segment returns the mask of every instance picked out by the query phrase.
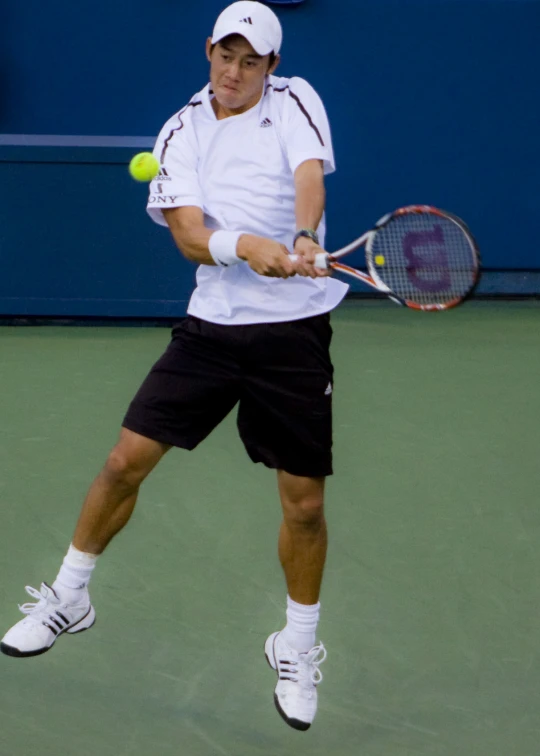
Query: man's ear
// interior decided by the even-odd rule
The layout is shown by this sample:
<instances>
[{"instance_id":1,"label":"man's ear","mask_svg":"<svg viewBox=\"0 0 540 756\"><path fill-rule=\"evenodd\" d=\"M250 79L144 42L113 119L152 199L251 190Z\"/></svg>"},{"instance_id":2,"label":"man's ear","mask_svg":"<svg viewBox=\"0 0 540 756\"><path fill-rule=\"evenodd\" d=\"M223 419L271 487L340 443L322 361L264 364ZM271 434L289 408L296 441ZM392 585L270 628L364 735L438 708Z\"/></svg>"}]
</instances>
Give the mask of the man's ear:
<instances>
[{"instance_id":1,"label":"man's ear","mask_svg":"<svg viewBox=\"0 0 540 756\"><path fill-rule=\"evenodd\" d=\"M268 71L268 74L273 74L276 69L281 61L281 57L278 53L276 56L274 61L270 67Z\"/></svg>"},{"instance_id":2,"label":"man's ear","mask_svg":"<svg viewBox=\"0 0 540 756\"><path fill-rule=\"evenodd\" d=\"M212 42L210 36L206 41L206 56L208 61L212 60L211 59Z\"/></svg>"}]
</instances>

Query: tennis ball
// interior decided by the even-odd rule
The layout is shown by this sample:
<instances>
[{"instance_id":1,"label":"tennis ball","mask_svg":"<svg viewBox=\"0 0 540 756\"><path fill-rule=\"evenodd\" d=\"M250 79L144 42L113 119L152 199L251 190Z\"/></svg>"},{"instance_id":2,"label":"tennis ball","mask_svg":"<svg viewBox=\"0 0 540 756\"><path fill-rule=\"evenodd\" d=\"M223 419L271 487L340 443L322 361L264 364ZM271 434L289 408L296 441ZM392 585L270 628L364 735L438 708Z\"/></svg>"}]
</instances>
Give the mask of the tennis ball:
<instances>
[{"instance_id":1,"label":"tennis ball","mask_svg":"<svg viewBox=\"0 0 540 756\"><path fill-rule=\"evenodd\" d=\"M129 170L130 174L136 181L143 182L150 182L158 175L160 168L159 163L152 153L146 152L142 152L133 157L129 164Z\"/></svg>"},{"instance_id":2,"label":"tennis ball","mask_svg":"<svg viewBox=\"0 0 540 756\"><path fill-rule=\"evenodd\" d=\"M379 255L381 254L377 255L376 255L374 259L375 260L375 264L379 266L383 266L385 263L385 259L384 255Z\"/></svg>"}]
</instances>

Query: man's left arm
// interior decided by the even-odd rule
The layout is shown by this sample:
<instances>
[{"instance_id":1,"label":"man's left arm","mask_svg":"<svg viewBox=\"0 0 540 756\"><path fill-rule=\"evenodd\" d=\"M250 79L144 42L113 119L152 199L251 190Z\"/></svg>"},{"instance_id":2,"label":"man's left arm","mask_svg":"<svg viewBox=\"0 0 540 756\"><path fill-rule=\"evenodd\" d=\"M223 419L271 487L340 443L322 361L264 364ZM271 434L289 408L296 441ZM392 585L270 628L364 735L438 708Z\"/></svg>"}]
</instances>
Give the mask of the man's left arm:
<instances>
[{"instance_id":1,"label":"man's left arm","mask_svg":"<svg viewBox=\"0 0 540 756\"><path fill-rule=\"evenodd\" d=\"M315 231L318 227L324 211L326 195L324 181L324 171L322 159L308 159L300 164L296 169L294 175L295 189L296 195L295 202L296 230L307 229ZM298 237L293 251L303 259L295 264L297 272L314 278L328 275L328 271L314 267L315 255L323 251L321 247L308 237Z\"/></svg>"}]
</instances>

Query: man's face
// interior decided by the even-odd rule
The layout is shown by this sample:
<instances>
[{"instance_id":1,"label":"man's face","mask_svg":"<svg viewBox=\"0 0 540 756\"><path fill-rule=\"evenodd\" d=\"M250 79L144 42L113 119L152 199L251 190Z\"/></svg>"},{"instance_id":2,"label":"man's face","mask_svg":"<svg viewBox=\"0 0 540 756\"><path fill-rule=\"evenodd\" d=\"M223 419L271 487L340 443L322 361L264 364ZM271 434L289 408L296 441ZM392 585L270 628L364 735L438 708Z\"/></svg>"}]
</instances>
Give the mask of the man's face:
<instances>
[{"instance_id":1,"label":"man's face","mask_svg":"<svg viewBox=\"0 0 540 756\"><path fill-rule=\"evenodd\" d=\"M217 42L212 51L211 40L207 40L207 56L210 62L210 79L212 88L219 105L227 110L240 113L254 106L260 98L266 74L273 72L279 62L277 58L269 69L269 55L259 56L249 42L238 34Z\"/></svg>"}]
</instances>

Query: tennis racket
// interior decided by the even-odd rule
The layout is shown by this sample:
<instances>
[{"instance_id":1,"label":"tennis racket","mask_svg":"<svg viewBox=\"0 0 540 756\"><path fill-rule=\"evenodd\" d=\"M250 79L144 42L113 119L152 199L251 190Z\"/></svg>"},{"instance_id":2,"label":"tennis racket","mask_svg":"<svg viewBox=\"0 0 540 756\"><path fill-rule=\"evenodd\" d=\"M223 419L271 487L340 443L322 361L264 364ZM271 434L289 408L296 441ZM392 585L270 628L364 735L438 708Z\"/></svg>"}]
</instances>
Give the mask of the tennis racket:
<instances>
[{"instance_id":1,"label":"tennis racket","mask_svg":"<svg viewBox=\"0 0 540 756\"><path fill-rule=\"evenodd\" d=\"M448 212L426 205L413 205L397 209L380 219L373 228L345 247L331 254L321 253L317 255L315 265L321 268L330 268L350 276L385 294L398 303L417 310L432 311L446 310L460 304L475 288L480 276L480 254L476 243L466 224L459 218ZM364 244L368 274L339 261L344 256L358 249Z\"/></svg>"}]
</instances>

